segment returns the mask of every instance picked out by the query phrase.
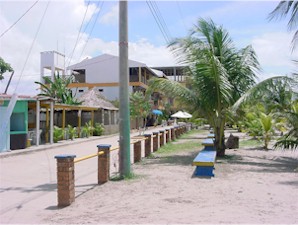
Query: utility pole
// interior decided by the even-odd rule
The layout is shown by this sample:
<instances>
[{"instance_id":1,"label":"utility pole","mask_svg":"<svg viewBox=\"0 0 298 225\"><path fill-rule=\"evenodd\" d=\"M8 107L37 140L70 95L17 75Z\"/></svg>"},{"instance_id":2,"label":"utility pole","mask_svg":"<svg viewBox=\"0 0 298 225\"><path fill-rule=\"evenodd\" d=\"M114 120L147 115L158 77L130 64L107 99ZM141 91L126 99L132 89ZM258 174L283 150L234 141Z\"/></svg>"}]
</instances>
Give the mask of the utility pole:
<instances>
[{"instance_id":1,"label":"utility pole","mask_svg":"<svg viewBox=\"0 0 298 225\"><path fill-rule=\"evenodd\" d=\"M119 83L120 81L119 89L120 87L119 94L120 105L119 126L119 130L120 136L119 140L120 154L120 176L124 177L129 175L131 171L130 166L130 122L129 99L129 81L128 58L128 27L127 23L128 19L127 12L127 1L123 0L119 0Z\"/></svg>"}]
</instances>

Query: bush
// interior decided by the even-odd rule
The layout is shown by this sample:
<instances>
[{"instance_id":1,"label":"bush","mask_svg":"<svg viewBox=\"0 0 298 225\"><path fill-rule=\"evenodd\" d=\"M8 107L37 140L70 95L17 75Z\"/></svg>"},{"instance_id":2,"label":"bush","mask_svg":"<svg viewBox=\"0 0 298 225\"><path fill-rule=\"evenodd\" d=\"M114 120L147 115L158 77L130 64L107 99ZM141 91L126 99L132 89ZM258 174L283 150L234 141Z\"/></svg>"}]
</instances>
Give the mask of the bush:
<instances>
[{"instance_id":1,"label":"bush","mask_svg":"<svg viewBox=\"0 0 298 225\"><path fill-rule=\"evenodd\" d=\"M101 136L103 134L104 130L104 128L102 124L98 123L96 123L94 128L93 135L96 136Z\"/></svg>"},{"instance_id":2,"label":"bush","mask_svg":"<svg viewBox=\"0 0 298 225\"><path fill-rule=\"evenodd\" d=\"M76 127L72 127L71 125L68 125L68 128L69 138L72 140L77 137L77 131Z\"/></svg>"},{"instance_id":3,"label":"bush","mask_svg":"<svg viewBox=\"0 0 298 225\"><path fill-rule=\"evenodd\" d=\"M53 139L54 143L56 143L61 140L63 139L63 130L60 128L56 126L54 126Z\"/></svg>"}]
</instances>

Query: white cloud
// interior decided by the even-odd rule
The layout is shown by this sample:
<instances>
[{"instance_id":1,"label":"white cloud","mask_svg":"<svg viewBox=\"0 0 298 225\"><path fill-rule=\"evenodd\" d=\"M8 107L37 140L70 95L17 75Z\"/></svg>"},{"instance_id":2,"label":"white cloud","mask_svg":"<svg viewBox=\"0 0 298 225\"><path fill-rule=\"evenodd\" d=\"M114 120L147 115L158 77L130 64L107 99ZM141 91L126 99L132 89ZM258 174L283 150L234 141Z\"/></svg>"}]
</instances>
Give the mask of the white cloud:
<instances>
[{"instance_id":1,"label":"white cloud","mask_svg":"<svg viewBox=\"0 0 298 225\"><path fill-rule=\"evenodd\" d=\"M107 25L116 25L118 23L119 13L119 8L118 4L117 4L113 6L110 11L103 15L100 20L100 23Z\"/></svg>"},{"instance_id":2,"label":"white cloud","mask_svg":"<svg viewBox=\"0 0 298 225\"><path fill-rule=\"evenodd\" d=\"M290 45L292 37L292 33L272 32L270 33L264 33L258 36L254 37L252 41L252 45L256 52L259 61L263 69L263 72L260 77L261 80L274 76L278 75L282 75L291 74L294 70L294 65L292 59L298 59L298 53L297 51L291 54Z\"/></svg>"}]
</instances>

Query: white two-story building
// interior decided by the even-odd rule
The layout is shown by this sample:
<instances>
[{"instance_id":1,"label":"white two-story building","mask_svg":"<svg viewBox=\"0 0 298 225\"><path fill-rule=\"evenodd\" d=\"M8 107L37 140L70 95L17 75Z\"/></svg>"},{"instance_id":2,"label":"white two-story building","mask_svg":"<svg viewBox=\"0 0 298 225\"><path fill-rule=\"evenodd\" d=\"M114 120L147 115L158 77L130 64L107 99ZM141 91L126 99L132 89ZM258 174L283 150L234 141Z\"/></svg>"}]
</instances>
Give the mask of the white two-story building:
<instances>
[{"instance_id":1,"label":"white two-story building","mask_svg":"<svg viewBox=\"0 0 298 225\"><path fill-rule=\"evenodd\" d=\"M70 66L66 69L71 70L71 72L75 78L75 82L70 85L73 91L76 92L76 96L79 97L90 89L95 87L100 92L109 100L114 100L119 99L119 58L120 57L108 54L104 54L90 59L86 59L78 63ZM129 69L129 84L130 92L140 91L144 91L147 89L148 81L151 77L167 77L161 71L157 71L150 68L145 64L137 61L130 60L128 61Z\"/></svg>"}]
</instances>

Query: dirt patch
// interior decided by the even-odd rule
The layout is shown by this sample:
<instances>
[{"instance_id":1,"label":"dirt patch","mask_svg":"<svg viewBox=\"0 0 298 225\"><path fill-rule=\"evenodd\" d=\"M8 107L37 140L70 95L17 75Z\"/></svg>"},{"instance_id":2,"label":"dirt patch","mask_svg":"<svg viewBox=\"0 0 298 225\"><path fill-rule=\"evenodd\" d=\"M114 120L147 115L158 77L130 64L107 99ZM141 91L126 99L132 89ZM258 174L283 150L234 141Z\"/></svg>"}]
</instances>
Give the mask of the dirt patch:
<instances>
[{"instance_id":1,"label":"dirt patch","mask_svg":"<svg viewBox=\"0 0 298 225\"><path fill-rule=\"evenodd\" d=\"M132 165L133 172L138 175L136 179L121 181L112 181L97 187L78 197L73 205L52 212L51 216L42 219L44 223L85 223L141 224L180 223L186 224L211 223L284 223L289 224L298 223L298 203L297 199L298 187L298 152L293 152L249 150L226 150L227 157L218 159L215 168L215 177L208 179L193 177L194 168L191 163L198 151L192 151L178 152L164 155L160 154L149 159L145 159L139 163Z\"/></svg>"}]
</instances>

